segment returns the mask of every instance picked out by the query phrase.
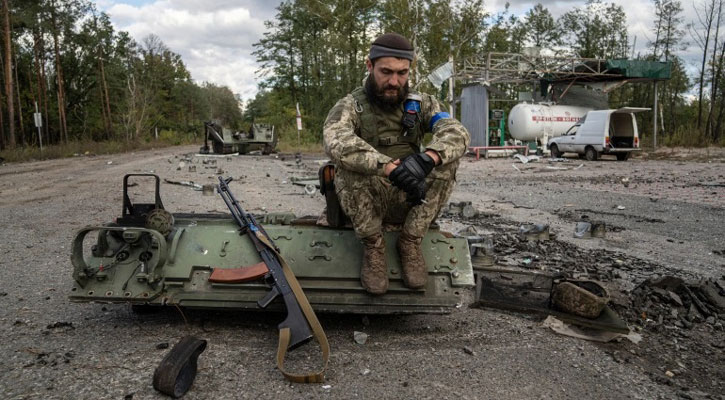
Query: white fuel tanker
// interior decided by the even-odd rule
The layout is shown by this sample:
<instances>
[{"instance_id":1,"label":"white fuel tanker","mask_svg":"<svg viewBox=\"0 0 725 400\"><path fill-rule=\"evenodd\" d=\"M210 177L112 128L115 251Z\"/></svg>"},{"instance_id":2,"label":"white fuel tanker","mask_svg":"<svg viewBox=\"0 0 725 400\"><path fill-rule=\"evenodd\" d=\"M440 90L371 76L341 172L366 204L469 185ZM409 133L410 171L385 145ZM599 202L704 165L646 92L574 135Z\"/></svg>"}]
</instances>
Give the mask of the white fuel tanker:
<instances>
[{"instance_id":1,"label":"white fuel tanker","mask_svg":"<svg viewBox=\"0 0 725 400\"><path fill-rule=\"evenodd\" d=\"M541 144L545 145L548 138L560 136L565 133L568 129L586 115L587 112L593 110L593 108L575 106L557 105L543 103L539 104L520 103L514 106L509 113L508 122L508 126L511 136L515 139L523 141L532 141L540 139Z\"/></svg>"}]
</instances>

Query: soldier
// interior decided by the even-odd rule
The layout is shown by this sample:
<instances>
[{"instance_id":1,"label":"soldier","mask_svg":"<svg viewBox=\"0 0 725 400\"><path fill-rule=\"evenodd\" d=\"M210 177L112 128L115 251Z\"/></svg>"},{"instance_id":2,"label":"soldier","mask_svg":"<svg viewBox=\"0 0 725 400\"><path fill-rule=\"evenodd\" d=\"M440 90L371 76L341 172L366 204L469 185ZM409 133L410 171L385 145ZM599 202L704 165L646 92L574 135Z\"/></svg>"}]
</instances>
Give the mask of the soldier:
<instances>
[{"instance_id":1,"label":"soldier","mask_svg":"<svg viewBox=\"0 0 725 400\"><path fill-rule=\"evenodd\" d=\"M424 288L427 281L427 271L421 249L422 238L451 194L460 157L465 153L471 138L462 124L443 111L438 101L433 96L409 91L408 81L410 66L415 57L414 50L407 38L395 33L388 33L380 36L372 43L366 63L368 74L365 84L337 102L328 114L323 130L325 151L335 165L335 189L342 209L351 220L356 234L364 245L363 265L361 271L361 285L371 294L384 294L388 288L388 273L382 229L383 222L403 224L397 245L403 269L402 276L406 286L413 289ZM432 140L422 150L422 142L425 132L432 132Z\"/></svg>"}]
</instances>

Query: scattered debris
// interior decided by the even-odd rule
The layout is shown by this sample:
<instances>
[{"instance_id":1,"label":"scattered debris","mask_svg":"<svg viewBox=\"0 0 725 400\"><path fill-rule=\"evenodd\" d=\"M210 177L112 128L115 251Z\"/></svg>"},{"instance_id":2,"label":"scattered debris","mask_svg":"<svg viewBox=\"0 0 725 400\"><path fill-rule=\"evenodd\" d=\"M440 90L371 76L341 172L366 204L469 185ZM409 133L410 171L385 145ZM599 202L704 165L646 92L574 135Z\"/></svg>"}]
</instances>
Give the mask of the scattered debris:
<instances>
[{"instance_id":1,"label":"scattered debris","mask_svg":"<svg viewBox=\"0 0 725 400\"><path fill-rule=\"evenodd\" d=\"M72 322L55 322L55 323L47 325L46 329L53 329L64 328L75 329Z\"/></svg>"},{"instance_id":2,"label":"scattered debris","mask_svg":"<svg viewBox=\"0 0 725 400\"><path fill-rule=\"evenodd\" d=\"M548 224L525 224L520 226L519 230L519 234L527 240L530 241L535 241L550 240L550 229Z\"/></svg>"},{"instance_id":3,"label":"scattered debris","mask_svg":"<svg viewBox=\"0 0 725 400\"><path fill-rule=\"evenodd\" d=\"M470 347L468 346L464 346L463 349L463 351L467 354L475 356L476 354L474 350Z\"/></svg>"},{"instance_id":4,"label":"scattered debris","mask_svg":"<svg viewBox=\"0 0 725 400\"><path fill-rule=\"evenodd\" d=\"M317 186L313 184L306 184L304 188L306 194L310 196L310 197L314 197L316 194L318 190L318 186Z\"/></svg>"},{"instance_id":5,"label":"scattered debris","mask_svg":"<svg viewBox=\"0 0 725 400\"><path fill-rule=\"evenodd\" d=\"M532 162L540 160L540 157L536 155L525 156L521 154L515 154L512 158L518 159L521 163L525 164L529 162Z\"/></svg>"},{"instance_id":6,"label":"scattered debris","mask_svg":"<svg viewBox=\"0 0 725 400\"><path fill-rule=\"evenodd\" d=\"M448 214L458 216L465 218L475 218L479 214L477 210L472 206L472 202L468 201L469 202L462 202L457 203L451 202L445 211Z\"/></svg>"},{"instance_id":7,"label":"scattered debris","mask_svg":"<svg viewBox=\"0 0 725 400\"><path fill-rule=\"evenodd\" d=\"M574 235L575 238L592 238L591 232L592 228L592 224L588 221L578 221L575 226Z\"/></svg>"},{"instance_id":8,"label":"scattered debris","mask_svg":"<svg viewBox=\"0 0 725 400\"><path fill-rule=\"evenodd\" d=\"M599 342L608 342L620 338L626 338L636 344L642 339L641 335L631 331L627 334L602 330L588 329L575 326L568 324L553 316L548 316L542 323L542 327L547 327L560 334L572 337Z\"/></svg>"},{"instance_id":9,"label":"scattered debris","mask_svg":"<svg viewBox=\"0 0 725 400\"><path fill-rule=\"evenodd\" d=\"M198 191L202 191L203 189L202 185L194 183L193 181L177 181L166 179L164 179L164 182L169 184L173 184L177 185L186 186L193 188L193 189Z\"/></svg>"},{"instance_id":10,"label":"scattered debris","mask_svg":"<svg viewBox=\"0 0 725 400\"><path fill-rule=\"evenodd\" d=\"M609 295L606 289L596 282L588 280L566 280L554 284L552 292L552 303L559 309L569 313L587 318L597 318L601 313L605 306L609 301Z\"/></svg>"}]
</instances>

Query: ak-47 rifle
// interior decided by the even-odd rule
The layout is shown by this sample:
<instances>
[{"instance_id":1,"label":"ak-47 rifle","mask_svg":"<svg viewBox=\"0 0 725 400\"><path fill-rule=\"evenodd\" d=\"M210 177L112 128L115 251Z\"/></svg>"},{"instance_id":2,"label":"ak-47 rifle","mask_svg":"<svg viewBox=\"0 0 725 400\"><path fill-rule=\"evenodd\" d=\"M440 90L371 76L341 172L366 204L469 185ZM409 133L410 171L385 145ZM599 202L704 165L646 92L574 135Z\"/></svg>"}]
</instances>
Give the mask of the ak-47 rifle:
<instances>
[{"instance_id":1,"label":"ak-47 rifle","mask_svg":"<svg viewBox=\"0 0 725 400\"><path fill-rule=\"evenodd\" d=\"M272 288L264 297L257 302L259 307L266 308L277 296L282 296L287 312L287 316L278 326L280 334L277 356L278 369L289 379L296 382L322 382L329 357L329 346L327 339L317 318L292 271L281 256L278 249L264 229L255 219L253 215L246 213L242 208L229 189L228 183L232 181L231 177L225 179L219 175L219 183L217 190L230 210L235 221L240 227L240 234L247 234L259 254L266 269L261 268L261 273L255 271L254 276L264 275L265 279L271 284ZM310 340L314 336L321 346L324 365L321 371L306 375L296 375L288 373L283 369L283 362L286 351L301 345ZM215 269L212 274L224 272L224 269ZM259 272L261 265L249 268L254 268Z\"/></svg>"}]
</instances>

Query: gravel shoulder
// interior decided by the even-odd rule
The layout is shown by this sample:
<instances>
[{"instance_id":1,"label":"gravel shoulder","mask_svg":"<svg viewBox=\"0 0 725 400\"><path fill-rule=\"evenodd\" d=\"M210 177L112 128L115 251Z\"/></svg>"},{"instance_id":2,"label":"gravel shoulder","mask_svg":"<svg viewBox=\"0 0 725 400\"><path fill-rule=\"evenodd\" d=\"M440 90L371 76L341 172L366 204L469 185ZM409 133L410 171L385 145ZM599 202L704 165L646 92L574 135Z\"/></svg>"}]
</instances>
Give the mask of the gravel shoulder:
<instances>
[{"instance_id":1,"label":"gravel shoulder","mask_svg":"<svg viewBox=\"0 0 725 400\"><path fill-rule=\"evenodd\" d=\"M184 154L196 152L198 145L122 154L0 165L0 336L0 399L162 399L150 384L153 371L168 350L161 348L190 333L209 340L209 348L201 355L197 378L186 398L417 398L508 399L531 398L564 399L656 398L725 399L723 311L703 319L671 317L674 306L637 293L638 284L661 275L673 275L688 280L725 279L725 152L692 153L668 150L626 162L568 159L562 162L515 163L510 159L463 159L451 202L470 202L482 215L474 220L447 215L439 220L443 228L455 232L468 226L494 235L501 262L517 263L527 254L536 254L540 269L563 268L570 272L597 271L623 298L636 297L644 302L620 301L615 308L644 338L638 345L624 340L604 345L560 335L542 326L539 316L463 306L447 315L384 316L320 315L332 348L328 378L324 385L291 384L275 368L278 314L168 309L149 315L133 313L127 305L71 304L67 297L71 286L70 243L76 231L84 226L109 222L120 215L124 173L156 173L162 178L212 184L218 172L235 177L232 189L250 212L293 212L298 215L317 215L325 204L320 194L306 195L303 187L290 184L290 177L315 176L323 155L304 155L298 162L293 155L222 157L213 167L194 157L195 173L179 166ZM172 212L227 212L221 198L204 196L188 187L162 183L161 194L165 207ZM557 239L533 249L515 239L521 223L548 223ZM584 214L607 223L606 239L573 239L574 224ZM312 348L291 352L293 366L316 361L318 356ZM359 346L353 339L354 330L369 334L368 343ZM133 187L132 196L149 196L142 187ZM615 267L612 259L627 267Z\"/></svg>"}]
</instances>

